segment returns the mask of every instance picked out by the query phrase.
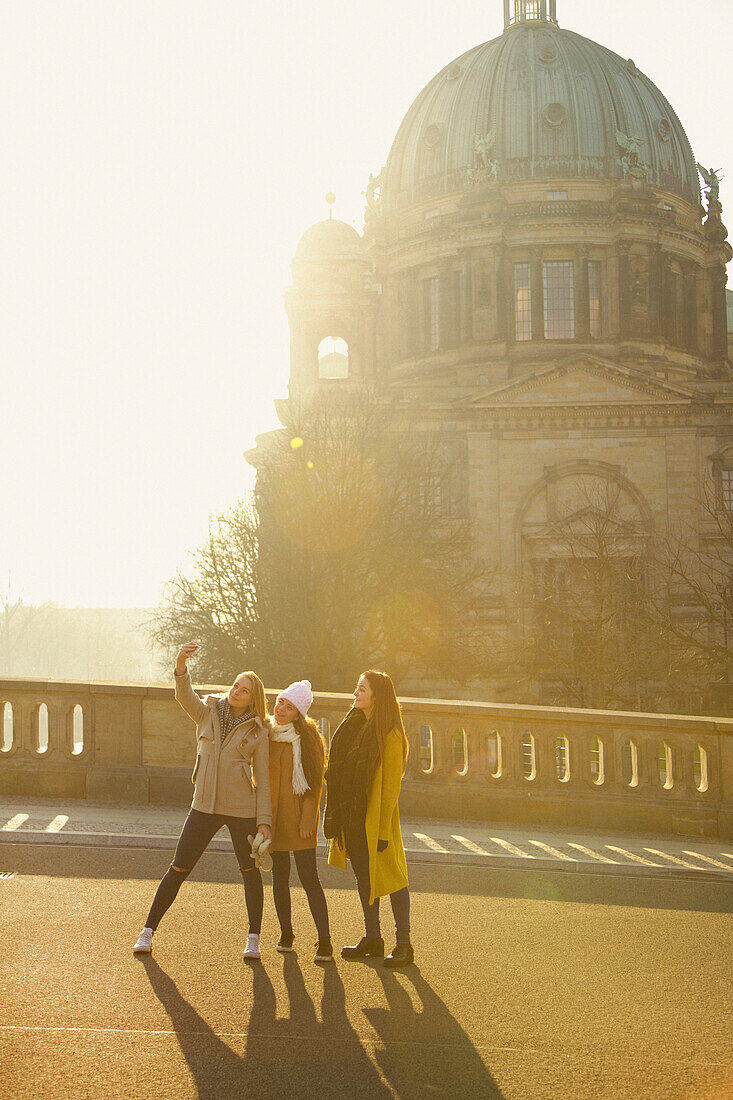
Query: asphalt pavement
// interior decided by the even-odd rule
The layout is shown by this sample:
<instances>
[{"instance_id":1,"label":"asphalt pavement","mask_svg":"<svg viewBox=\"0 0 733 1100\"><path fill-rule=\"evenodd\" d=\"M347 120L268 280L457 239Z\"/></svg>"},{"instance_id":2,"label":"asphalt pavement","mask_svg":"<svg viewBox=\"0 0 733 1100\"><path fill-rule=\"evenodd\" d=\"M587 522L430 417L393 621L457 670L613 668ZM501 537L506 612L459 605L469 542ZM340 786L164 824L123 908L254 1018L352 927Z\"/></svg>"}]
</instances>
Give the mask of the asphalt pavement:
<instances>
[{"instance_id":1,"label":"asphalt pavement","mask_svg":"<svg viewBox=\"0 0 733 1100\"><path fill-rule=\"evenodd\" d=\"M245 963L241 956L246 934L242 885L230 851L207 852L156 933L153 957L138 960L131 950L169 856L165 850L108 846L61 844L38 831L32 842L0 839L0 1096L10 1098L258 1098L400 1097L607 1100L728 1100L733 1094L733 975L731 939L732 889L729 878L640 877L619 869L611 875L486 864L412 862L410 866L415 965L392 973L375 961L318 966L311 961L315 936L303 891L292 886L297 954L281 957L275 950L278 932L267 886L261 963ZM357 940L362 928L352 877L320 862L336 947ZM390 946L389 906L383 906L383 927Z\"/></svg>"}]
</instances>

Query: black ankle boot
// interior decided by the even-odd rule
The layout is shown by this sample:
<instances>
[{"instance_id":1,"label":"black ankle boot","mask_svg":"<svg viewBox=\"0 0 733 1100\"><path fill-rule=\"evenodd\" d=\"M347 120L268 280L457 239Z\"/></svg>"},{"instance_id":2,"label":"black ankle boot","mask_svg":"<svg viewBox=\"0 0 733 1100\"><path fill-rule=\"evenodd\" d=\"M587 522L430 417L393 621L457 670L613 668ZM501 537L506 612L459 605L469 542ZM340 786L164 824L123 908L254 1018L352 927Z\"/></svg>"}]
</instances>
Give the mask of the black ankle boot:
<instances>
[{"instance_id":1,"label":"black ankle boot","mask_svg":"<svg viewBox=\"0 0 733 1100\"><path fill-rule=\"evenodd\" d=\"M396 968L408 965L414 963L414 951L412 945L408 944L397 944L385 959L383 966L390 968Z\"/></svg>"},{"instance_id":2,"label":"black ankle boot","mask_svg":"<svg viewBox=\"0 0 733 1100\"><path fill-rule=\"evenodd\" d=\"M280 940L276 948L278 952L283 953L294 952L293 943L295 937L291 928L290 930L282 930Z\"/></svg>"},{"instance_id":3,"label":"black ankle boot","mask_svg":"<svg viewBox=\"0 0 733 1100\"><path fill-rule=\"evenodd\" d=\"M384 941L381 937L377 938L370 938L365 936L356 945L343 947L341 951L341 957L345 959L355 959L368 956L384 958Z\"/></svg>"}]
</instances>

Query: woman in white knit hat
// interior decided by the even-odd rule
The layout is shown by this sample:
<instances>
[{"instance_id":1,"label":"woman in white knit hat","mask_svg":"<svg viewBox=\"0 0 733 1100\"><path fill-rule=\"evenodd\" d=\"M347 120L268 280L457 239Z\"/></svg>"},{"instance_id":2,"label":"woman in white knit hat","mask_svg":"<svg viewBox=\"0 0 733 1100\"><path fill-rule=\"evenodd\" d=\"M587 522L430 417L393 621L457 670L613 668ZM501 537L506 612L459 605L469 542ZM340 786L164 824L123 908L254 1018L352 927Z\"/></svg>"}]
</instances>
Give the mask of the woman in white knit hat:
<instances>
[{"instance_id":1,"label":"woman in white knit hat","mask_svg":"<svg viewBox=\"0 0 733 1100\"><path fill-rule=\"evenodd\" d=\"M303 680L291 684L277 696L273 720L270 724L270 784L272 804L272 823L273 895L281 932L277 950L284 953L294 950L289 881L291 864L290 853L293 852L298 875L305 892L316 927L318 940L314 962L328 962L333 958L326 898L317 872L316 851L320 802L325 764L324 744L316 723L307 716L313 699L310 681Z\"/></svg>"}]
</instances>

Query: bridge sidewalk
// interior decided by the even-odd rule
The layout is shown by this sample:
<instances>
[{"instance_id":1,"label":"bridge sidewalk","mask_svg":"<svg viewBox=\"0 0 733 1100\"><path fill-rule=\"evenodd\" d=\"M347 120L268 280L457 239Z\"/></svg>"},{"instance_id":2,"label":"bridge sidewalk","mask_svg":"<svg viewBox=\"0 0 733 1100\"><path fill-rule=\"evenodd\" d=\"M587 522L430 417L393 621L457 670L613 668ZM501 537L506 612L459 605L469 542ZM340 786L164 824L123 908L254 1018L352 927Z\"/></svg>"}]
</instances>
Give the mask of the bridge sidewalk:
<instances>
[{"instance_id":1,"label":"bridge sidewalk","mask_svg":"<svg viewBox=\"0 0 733 1100\"><path fill-rule=\"evenodd\" d=\"M525 826L403 817L402 826L408 861L542 870L550 869L566 873L620 874L683 878L713 877L733 881L733 842L698 838L573 830L555 827ZM47 843L88 846L173 849L188 808L146 804L142 805L0 796L0 836L3 841L22 843L37 840L42 832ZM223 830L213 843L214 850L231 850L229 837ZM320 852L325 854L325 838L320 834Z\"/></svg>"}]
</instances>

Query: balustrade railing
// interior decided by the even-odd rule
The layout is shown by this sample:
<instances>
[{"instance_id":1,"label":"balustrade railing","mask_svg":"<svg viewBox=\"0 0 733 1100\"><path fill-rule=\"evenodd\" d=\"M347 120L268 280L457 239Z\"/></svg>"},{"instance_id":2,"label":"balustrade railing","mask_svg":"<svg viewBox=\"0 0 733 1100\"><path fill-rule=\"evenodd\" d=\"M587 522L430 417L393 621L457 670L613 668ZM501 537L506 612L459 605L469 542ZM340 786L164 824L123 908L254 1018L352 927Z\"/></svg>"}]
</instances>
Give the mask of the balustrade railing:
<instances>
[{"instance_id":1,"label":"balustrade railing","mask_svg":"<svg viewBox=\"0 0 733 1100\"><path fill-rule=\"evenodd\" d=\"M652 829L660 832L733 836L733 719L589 711L406 698L402 706L410 749L401 802L405 811L429 815ZM191 722L175 702L170 686L0 679L0 792L55 797L84 797L179 802L190 797L190 766L194 751ZM351 703L350 695L316 694L312 712L327 743Z\"/></svg>"}]
</instances>

